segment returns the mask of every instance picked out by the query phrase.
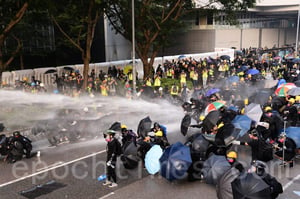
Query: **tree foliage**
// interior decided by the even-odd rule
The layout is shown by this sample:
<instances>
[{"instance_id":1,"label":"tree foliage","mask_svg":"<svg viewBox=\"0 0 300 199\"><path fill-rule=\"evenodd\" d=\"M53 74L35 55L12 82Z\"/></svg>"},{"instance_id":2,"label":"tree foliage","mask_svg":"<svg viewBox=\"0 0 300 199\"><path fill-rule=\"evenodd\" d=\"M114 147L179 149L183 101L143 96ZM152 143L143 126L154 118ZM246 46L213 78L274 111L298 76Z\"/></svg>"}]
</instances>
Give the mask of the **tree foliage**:
<instances>
[{"instance_id":1,"label":"tree foliage","mask_svg":"<svg viewBox=\"0 0 300 199\"><path fill-rule=\"evenodd\" d=\"M63 35L65 39L60 41L71 46L80 51L84 65L83 75L84 77L84 87L87 87L87 82L89 69L89 65L91 58L91 48L93 41L95 30L97 24L99 19L103 12L103 5L100 0L61 0L63 1L56 2L54 7L52 7L51 11L52 15L52 19L54 23L58 29Z\"/></svg>"},{"instance_id":2,"label":"tree foliage","mask_svg":"<svg viewBox=\"0 0 300 199\"><path fill-rule=\"evenodd\" d=\"M136 53L143 62L144 78L150 76L152 66L154 62L154 59L161 48L169 45L173 42L170 40L172 35L179 30L185 27L183 18L196 10L200 10L205 11L209 10L213 12L221 11L229 14L228 17L232 21L235 11L245 9L252 6L255 0L216 0L198 1L201 3L196 9L195 2L190 0L135 0L135 14L134 12L135 22L135 33ZM105 13L113 29L118 33L125 37L127 40L132 41L132 22L131 24L132 14L131 1L125 0L105 0L106 8Z\"/></svg>"}]
</instances>

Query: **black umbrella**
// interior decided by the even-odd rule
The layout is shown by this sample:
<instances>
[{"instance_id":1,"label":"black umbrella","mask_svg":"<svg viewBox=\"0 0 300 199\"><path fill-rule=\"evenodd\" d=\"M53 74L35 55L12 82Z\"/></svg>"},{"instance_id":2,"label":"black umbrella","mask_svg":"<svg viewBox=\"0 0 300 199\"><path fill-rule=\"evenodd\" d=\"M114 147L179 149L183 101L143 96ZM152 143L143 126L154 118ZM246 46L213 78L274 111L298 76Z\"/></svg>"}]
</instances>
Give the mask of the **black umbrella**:
<instances>
[{"instance_id":1,"label":"black umbrella","mask_svg":"<svg viewBox=\"0 0 300 199\"><path fill-rule=\"evenodd\" d=\"M208 158L208 159L204 161L202 170L201 170L202 172L206 183L216 185L219 179L225 172L231 168L231 166L227 160L225 156L221 155L213 155Z\"/></svg>"},{"instance_id":2,"label":"black umbrella","mask_svg":"<svg viewBox=\"0 0 300 199\"><path fill-rule=\"evenodd\" d=\"M217 183L216 190L218 199L232 199L233 197L232 188L231 184L233 180L234 180L238 177L240 173L236 168L232 167L232 168L225 172L218 181Z\"/></svg>"},{"instance_id":3,"label":"black umbrella","mask_svg":"<svg viewBox=\"0 0 300 199\"><path fill-rule=\"evenodd\" d=\"M138 165L139 159L137 153L138 148L134 142L130 142L124 146L123 147L123 156L122 154L121 159L125 168L128 169L133 169L137 167Z\"/></svg>"},{"instance_id":4,"label":"black umbrella","mask_svg":"<svg viewBox=\"0 0 300 199\"><path fill-rule=\"evenodd\" d=\"M270 199L271 197L271 193L270 186L259 176L254 173L244 173L234 180L231 184L232 185L233 199Z\"/></svg>"},{"instance_id":5,"label":"black umbrella","mask_svg":"<svg viewBox=\"0 0 300 199\"><path fill-rule=\"evenodd\" d=\"M62 69L66 70L71 71L75 70L74 69L74 68L66 66Z\"/></svg>"},{"instance_id":6,"label":"black umbrella","mask_svg":"<svg viewBox=\"0 0 300 199\"><path fill-rule=\"evenodd\" d=\"M230 60L230 56L228 55L224 55L220 56L220 59L225 60L231 61Z\"/></svg>"},{"instance_id":7,"label":"black umbrella","mask_svg":"<svg viewBox=\"0 0 300 199\"><path fill-rule=\"evenodd\" d=\"M298 87L300 87L300 80L296 80L298 81L292 82Z\"/></svg>"},{"instance_id":8,"label":"black umbrella","mask_svg":"<svg viewBox=\"0 0 300 199\"><path fill-rule=\"evenodd\" d=\"M252 103L263 105L268 101L271 95L271 94L270 90L260 90L256 92L249 97L249 102Z\"/></svg>"},{"instance_id":9,"label":"black umbrella","mask_svg":"<svg viewBox=\"0 0 300 199\"><path fill-rule=\"evenodd\" d=\"M181 132L185 137L188 131L188 129L191 123L191 116L189 115L185 115L181 122Z\"/></svg>"},{"instance_id":10,"label":"black umbrella","mask_svg":"<svg viewBox=\"0 0 300 199\"><path fill-rule=\"evenodd\" d=\"M212 111L208 113L208 114L203 121L203 126L204 130L209 131L215 126L221 117L220 112L216 110L217 111Z\"/></svg>"},{"instance_id":11,"label":"black umbrella","mask_svg":"<svg viewBox=\"0 0 300 199\"><path fill-rule=\"evenodd\" d=\"M57 73L57 70L55 69L51 69L47 70L44 74L46 74Z\"/></svg>"},{"instance_id":12,"label":"black umbrella","mask_svg":"<svg viewBox=\"0 0 300 199\"><path fill-rule=\"evenodd\" d=\"M209 141L206 139L205 138L202 133L197 133L195 134L194 134L188 138L187 143L190 143L191 148L191 152L194 152L203 153L207 151L209 145Z\"/></svg>"},{"instance_id":13,"label":"black umbrella","mask_svg":"<svg viewBox=\"0 0 300 199\"><path fill-rule=\"evenodd\" d=\"M116 122L112 124L109 129L112 130L116 131L120 131L121 129L121 123L120 122Z\"/></svg>"},{"instance_id":14,"label":"black umbrella","mask_svg":"<svg viewBox=\"0 0 300 199\"><path fill-rule=\"evenodd\" d=\"M147 133L151 131L151 128L152 122L149 116L147 116L147 117L141 120L138 125L137 129L137 133L139 137L144 137L142 138L146 137Z\"/></svg>"}]
</instances>

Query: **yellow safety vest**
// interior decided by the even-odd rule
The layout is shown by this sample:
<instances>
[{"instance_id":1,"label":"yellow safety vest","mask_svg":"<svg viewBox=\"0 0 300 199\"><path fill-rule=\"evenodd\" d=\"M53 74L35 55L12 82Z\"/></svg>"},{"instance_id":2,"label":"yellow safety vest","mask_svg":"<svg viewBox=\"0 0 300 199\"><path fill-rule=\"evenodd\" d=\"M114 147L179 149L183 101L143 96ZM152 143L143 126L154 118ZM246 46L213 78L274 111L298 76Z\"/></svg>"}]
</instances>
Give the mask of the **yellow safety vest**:
<instances>
[{"instance_id":1,"label":"yellow safety vest","mask_svg":"<svg viewBox=\"0 0 300 199\"><path fill-rule=\"evenodd\" d=\"M155 87L160 86L161 86L161 82L160 77L156 77L154 81L154 86L157 86Z\"/></svg>"}]
</instances>

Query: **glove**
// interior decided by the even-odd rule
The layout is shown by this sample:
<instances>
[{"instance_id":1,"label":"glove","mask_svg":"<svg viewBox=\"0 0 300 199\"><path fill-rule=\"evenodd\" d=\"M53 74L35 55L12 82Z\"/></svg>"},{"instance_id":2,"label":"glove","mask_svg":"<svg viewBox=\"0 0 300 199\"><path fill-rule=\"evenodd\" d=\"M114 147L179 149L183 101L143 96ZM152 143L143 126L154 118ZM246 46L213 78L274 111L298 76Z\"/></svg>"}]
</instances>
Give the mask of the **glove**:
<instances>
[{"instance_id":1,"label":"glove","mask_svg":"<svg viewBox=\"0 0 300 199\"><path fill-rule=\"evenodd\" d=\"M111 161L109 161L105 164L108 166L111 166Z\"/></svg>"},{"instance_id":2,"label":"glove","mask_svg":"<svg viewBox=\"0 0 300 199\"><path fill-rule=\"evenodd\" d=\"M236 140L235 140L231 142L233 143L231 144L240 145L241 142Z\"/></svg>"}]
</instances>

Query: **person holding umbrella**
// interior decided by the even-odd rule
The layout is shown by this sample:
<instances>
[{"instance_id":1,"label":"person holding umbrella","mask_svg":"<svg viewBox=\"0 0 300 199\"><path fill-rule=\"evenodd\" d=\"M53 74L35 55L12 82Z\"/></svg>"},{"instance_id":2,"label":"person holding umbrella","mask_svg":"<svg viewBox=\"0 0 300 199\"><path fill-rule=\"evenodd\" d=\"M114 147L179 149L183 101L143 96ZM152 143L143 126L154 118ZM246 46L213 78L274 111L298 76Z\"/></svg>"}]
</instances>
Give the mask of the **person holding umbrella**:
<instances>
[{"instance_id":1,"label":"person holding umbrella","mask_svg":"<svg viewBox=\"0 0 300 199\"><path fill-rule=\"evenodd\" d=\"M266 164L263 162L259 161L255 161L255 162L252 166L250 170L250 172L253 172L257 174L264 182L270 186L271 195L271 199L273 199L277 198L279 194L283 193L283 189L281 183L277 181L277 179L266 172Z\"/></svg>"},{"instance_id":2,"label":"person holding umbrella","mask_svg":"<svg viewBox=\"0 0 300 199\"><path fill-rule=\"evenodd\" d=\"M105 182L103 184L104 186L109 185L110 189L111 188L118 186L117 182L117 178L115 170L116 166L117 156L121 155L122 151L121 145L119 141L115 138L115 134L116 134L114 130L109 129L104 133L104 137L107 142L107 146L106 149L107 153L106 166L106 174L107 178Z\"/></svg>"}]
</instances>

